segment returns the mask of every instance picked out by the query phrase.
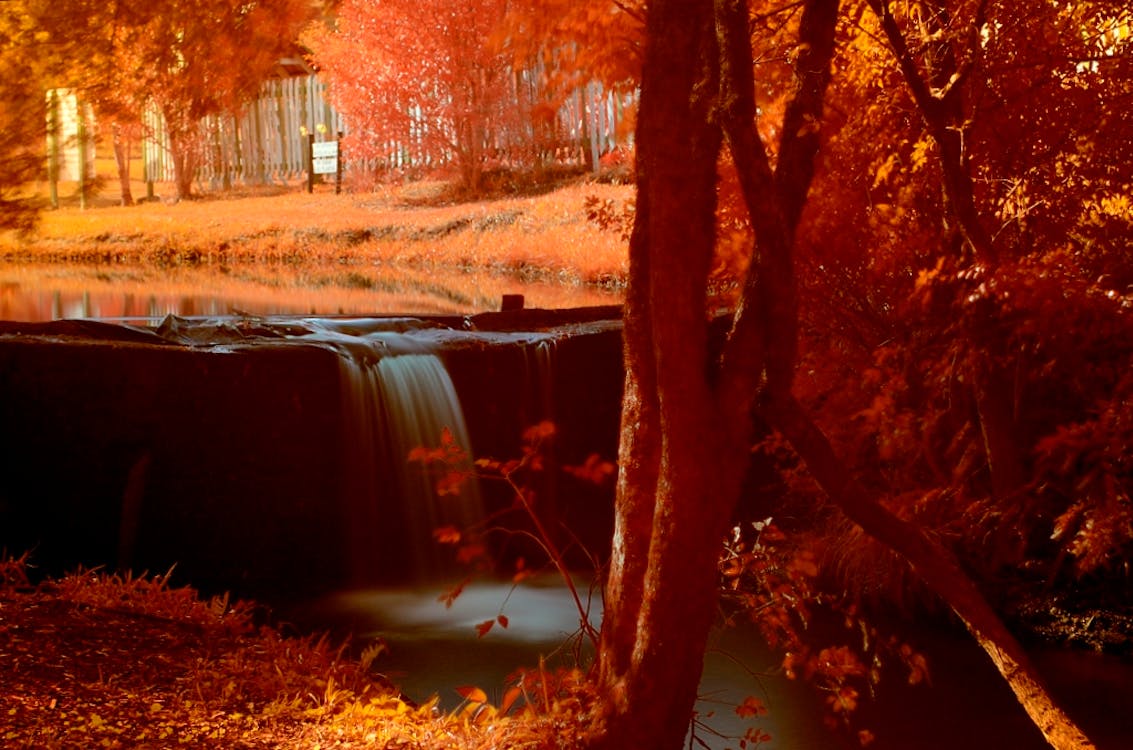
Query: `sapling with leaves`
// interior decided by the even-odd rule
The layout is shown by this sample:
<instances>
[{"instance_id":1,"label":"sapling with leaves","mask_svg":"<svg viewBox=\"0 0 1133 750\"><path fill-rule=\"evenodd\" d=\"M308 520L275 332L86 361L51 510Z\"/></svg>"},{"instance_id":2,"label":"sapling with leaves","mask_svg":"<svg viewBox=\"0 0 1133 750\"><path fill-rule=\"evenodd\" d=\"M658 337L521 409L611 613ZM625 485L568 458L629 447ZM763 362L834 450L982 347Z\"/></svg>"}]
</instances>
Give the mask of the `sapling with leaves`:
<instances>
[{"instance_id":1,"label":"sapling with leaves","mask_svg":"<svg viewBox=\"0 0 1133 750\"><path fill-rule=\"evenodd\" d=\"M591 620L591 594L584 598L567 563L567 554L573 546L580 546L568 529L550 526L540 511L538 494L532 489L534 476L548 470L547 451L557 429L551 421L543 421L526 429L522 435L520 456L510 459L479 458L472 462L447 428L442 430L439 445L435 447L418 446L409 453L408 460L422 464L432 477L438 495L456 494L463 483L474 478L505 483L512 498L511 504L492 513L471 527L461 529L450 525L434 529L434 538L438 543L454 547L457 561L471 567L474 573L487 574L495 569L489 537L493 535L520 536L533 541L544 554L568 590L579 616L579 633L593 645L597 643L597 631ZM598 484L607 483L616 471L614 464L592 453L581 465L559 467L565 472L581 480ZM530 567L526 557L518 556L513 563L512 582L517 585L537 573L539 569ZM496 624L506 629L510 622L502 610L496 618L477 624L478 635L483 638ZM442 595L439 599L450 607L472 579L470 575ZM519 513L530 525L530 529L508 524L508 517ZM586 552L596 573L600 567L599 561ZM557 540L564 534L571 540L569 545L563 545Z\"/></svg>"}]
</instances>

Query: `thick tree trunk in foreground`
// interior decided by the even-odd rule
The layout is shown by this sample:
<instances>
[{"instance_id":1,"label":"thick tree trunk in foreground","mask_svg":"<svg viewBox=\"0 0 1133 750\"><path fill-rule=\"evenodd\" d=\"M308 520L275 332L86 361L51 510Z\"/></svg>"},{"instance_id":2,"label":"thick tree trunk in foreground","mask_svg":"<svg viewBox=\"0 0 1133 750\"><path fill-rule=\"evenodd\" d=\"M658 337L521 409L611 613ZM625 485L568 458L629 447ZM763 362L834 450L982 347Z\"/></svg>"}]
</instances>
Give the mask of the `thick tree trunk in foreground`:
<instances>
[{"instance_id":1,"label":"thick tree trunk in foreground","mask_svg":"<svg viewBox=\"0 0 1133 750\"><path fill-rule=\"evenodd\" d=\"M620 452L621 466L616 504L615 550L608 579L599 656L599 685L605 701L597 745L612 748L681 748L695 702L708 632L715 616L718 550L740 485L747 454L745 441L737 440L721 416L708 377L706 286L714 244L716 158L721 137L708 118L715 91L711 83L714 43L711 0L661 2L650 4L638 134L637 214L630 250L631 280L626 303L625 359L627 369Z\"/></svg>"},{"instance_id":2,"label":"thick tree trunk in foreground","mask_svg":"<svg viewBox=\"0 0 1133 750\"><path fill-rule=\"evenodd\" d=\"M625 309L625 384L614 542L598 656L598 686L602 700L592 745L621 750L681 748L693 712L708 631L715 616L718 553L749 457L755 408L794 445L824 489L864 530L901 553L960 616L1002 672L1037 725L1056 749L1091 748L1089 741L1051 701L1017 643L949 554L918 528L896 518L848 478L828 442L791 395L797 322L792 256L795 233L813 171L822 106L833 48L839 0L804 0L796 69L799 86L787 107L785 123L812 123L806 127L785 127L774 171L756 129L748 9L740 0L694 0L656 0L649 4L637 142L637 212L630 247L630 281ZM757 238L758 249L722 355L716 362L708 357L706 289L714 242L715 182L721 127L727 134Z\"/></svg>"}]
</instances>

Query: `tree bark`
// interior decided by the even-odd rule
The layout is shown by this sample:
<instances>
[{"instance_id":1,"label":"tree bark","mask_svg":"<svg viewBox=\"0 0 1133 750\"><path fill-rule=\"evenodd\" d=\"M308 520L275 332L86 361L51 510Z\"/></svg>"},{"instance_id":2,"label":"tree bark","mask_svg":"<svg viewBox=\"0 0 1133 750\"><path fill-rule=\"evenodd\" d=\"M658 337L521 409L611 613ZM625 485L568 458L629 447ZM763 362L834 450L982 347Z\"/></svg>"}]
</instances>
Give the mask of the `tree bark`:
<instances>
[{"instance_id":1,"label":"tree bark","mask_svg":"<svg viewBox=\"0 0 1133 750\"><path fill-rule=\"evenodd\" d=\"M191 197L196 168L196 153L198 142L192 125L185 122L185 118L167 108L163 111L168 137L170 158L173 164L174 180L178 200L185 200Z\"/></svg>"},{"instance_id":2,"label":"tree bark","mask_svg":"<svg viewBox=\"0 0 1133 750\"><path fill-rule=\"evenodd\" d=\"M649 6L637 145L637 208L630 248L631 279L625 310L626 394L620 444L621 469L615 508L615 550L607 583L598 670L599 686L604 699L595 745L610 748L680 748L693 712L708 632L715 615L716 565L720 542L740 487L747 445L722 438L720 417L708 376L707 280L714 246L716 159L720 143L719 131L710 121L715 60L711 0L688 2L661 0Z\"/></svg>"}]
</instances>

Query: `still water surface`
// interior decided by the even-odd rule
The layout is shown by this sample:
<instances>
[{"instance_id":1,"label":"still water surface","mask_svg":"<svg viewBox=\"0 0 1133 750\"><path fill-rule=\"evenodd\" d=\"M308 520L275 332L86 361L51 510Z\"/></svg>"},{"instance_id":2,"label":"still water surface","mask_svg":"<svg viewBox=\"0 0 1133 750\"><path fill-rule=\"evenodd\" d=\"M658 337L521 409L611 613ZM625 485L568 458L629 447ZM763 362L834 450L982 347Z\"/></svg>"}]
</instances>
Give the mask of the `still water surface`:
<instances>
[{"instance_id":1,"label":"still water surface","mask_svg":"<svg viewBox=\"0 0 1133 750\"><path fill-rule=\"evenodd\" d=\"M498 309L503 294L525 294L527 307L560 308L621 303L621 292L573 283L568 279L525 279L473 270L356 264L352 265L273 266L264 264L162 269L151 266L63 264L0 264L0 320L45 321L66 318L102 318L159 319L171 314L182 316L248 315L417 314L466 314Z\"/></svg>"}]
</instances>

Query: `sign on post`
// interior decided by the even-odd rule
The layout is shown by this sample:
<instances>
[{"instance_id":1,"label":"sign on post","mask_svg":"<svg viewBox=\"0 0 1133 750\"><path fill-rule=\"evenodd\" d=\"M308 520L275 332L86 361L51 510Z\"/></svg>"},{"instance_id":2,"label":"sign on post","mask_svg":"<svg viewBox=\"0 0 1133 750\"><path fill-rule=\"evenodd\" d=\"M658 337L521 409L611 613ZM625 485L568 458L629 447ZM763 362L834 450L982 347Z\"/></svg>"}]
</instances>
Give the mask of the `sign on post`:
<instances>
[{"instance_id":1,"label":"sign on post","mask_svg":"<svg viewBox=\"0 0 1133 750\"><path fill-rule=\"evenodd\" d=\"M341 170L341 160L338 140L331 141L315 142L311 133L309 143L309 157L310 169L308 177L308 193L313 191L314 176L331 174L335 175L335 193L340 192Z\"/></svg>"},{"instance_id":2,"label":"sign on post","mask_svg":"<svg viewBox=\"0 0 1133 750\"><path fill-rule=\"evenodd\" d=\"M314 174L336 174L338 167L338 141L312 142L312 170Z\"/></svg>"}]
</instances>

